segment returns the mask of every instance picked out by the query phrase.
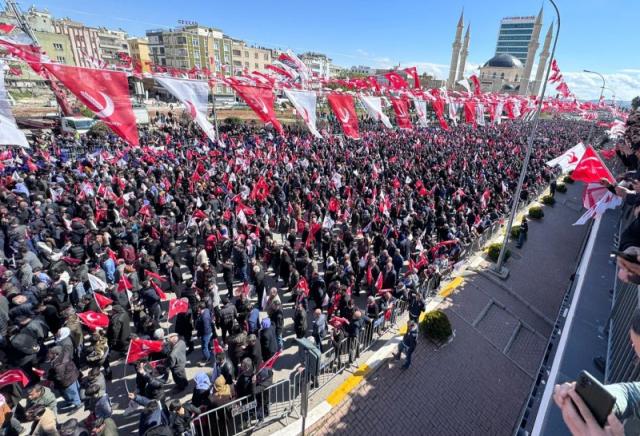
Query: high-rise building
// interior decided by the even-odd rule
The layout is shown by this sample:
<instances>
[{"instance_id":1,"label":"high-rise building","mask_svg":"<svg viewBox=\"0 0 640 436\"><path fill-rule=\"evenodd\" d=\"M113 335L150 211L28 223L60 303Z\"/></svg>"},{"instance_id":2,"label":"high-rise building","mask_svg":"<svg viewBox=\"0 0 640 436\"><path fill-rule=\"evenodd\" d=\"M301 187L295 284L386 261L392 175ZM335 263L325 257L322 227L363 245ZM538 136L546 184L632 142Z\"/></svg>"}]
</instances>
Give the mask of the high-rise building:
<instances>
[{"instance_id":1,"label":"high-rise building","mask_svg":"<svg viewBox=\"0 0 640 436\"><path fill-rule=\"evenodd\" d=\"M526 64L529 44L533 37L536 20L536 16L522 16L520 17L506 17L501 20L496 49L495 54L508 54L514 56L524 65Z\"/></svg>"},{"instance_id":2,"label":"high-rise building","mask_svg":"<svg viewBox=\"0 0 640 436\"><path fill-rule=\"evenodd\" d=\"M104 28L100 28L98 31L100 56L102 60L111 65L117 65L119 61L118 53L121 52L130 55L127 39L128 37L127 33L121 30L112 30Z\"/></svg>"}]
</instances>

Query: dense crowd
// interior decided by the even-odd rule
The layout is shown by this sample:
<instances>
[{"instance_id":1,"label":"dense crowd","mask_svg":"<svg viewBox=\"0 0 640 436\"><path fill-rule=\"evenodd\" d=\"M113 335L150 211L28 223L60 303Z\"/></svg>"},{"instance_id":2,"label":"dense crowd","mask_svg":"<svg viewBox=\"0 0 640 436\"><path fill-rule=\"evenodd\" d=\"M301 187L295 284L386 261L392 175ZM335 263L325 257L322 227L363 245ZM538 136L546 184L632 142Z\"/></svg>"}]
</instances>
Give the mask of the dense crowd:
<instances>
[{"instance_id":1,"label":"dense crowd","mask_svg":"<svg viewBox=\"0 0 640 436\"><path fill-rule=\"evenodd\" d=\"M285 341L283 306L292 304L295 337L310 337L322 351L343 338L357 338L365 323L374 322L399 299L407 301L414 320L424 307L424 284L460 260L470 243L509 211L531 125L513 121L490 127L457 126L446 132L436 126L412 131L380 130L372 123L362 122L359 142L332 135L320 140L292 127L281 137L266 129L241 124L221 129L219 144L208 143L194 127L171 116L157 114L150 127L140 130L141 148L128 147L113 136L45 136L36 138L31 151L5 150L0 155L4 175L0 189L0 340L2 371L20 367L28 378L27 387L15 382L2 387L0 422L7 435L32 426L34 434L117 434L110 397L111 362L126 355L132 337L165 341L164 349L135 364L136 382L128 397L141 406L139 434L184 434L195 415L265 389L273 382L273 372L266 363L294 341ZM543 163L588 136L589 123L550 119L541 122L522 196L523 201L558 175ZM188 310L175 316L168 328L163 294L188 299ZM201 353L201 369L190 384L185 372L190 353ZM108 315L108 326L100 329L81 317L89 311ZM70 413L83 406L91 415L82 422L56 416ZM191 384L195 390L188 404L175 399ZM357 295L368 295L366 308L354 303ZM167 383L175 389L166 394Z\"/></svg>"}]
</instances>

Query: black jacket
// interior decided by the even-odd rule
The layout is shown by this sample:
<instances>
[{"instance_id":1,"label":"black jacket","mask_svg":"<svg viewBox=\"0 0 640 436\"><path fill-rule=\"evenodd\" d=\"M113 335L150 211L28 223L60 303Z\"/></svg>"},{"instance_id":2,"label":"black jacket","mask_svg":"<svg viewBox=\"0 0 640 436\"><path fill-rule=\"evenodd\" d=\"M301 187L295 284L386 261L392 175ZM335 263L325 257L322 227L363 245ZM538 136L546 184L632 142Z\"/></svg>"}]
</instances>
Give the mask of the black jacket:
<instances>
[{"instance_id":1,"label":"black jacket","mask_svg":"<svg viewBox=\"0 0 640 436\"><path fill-rule=\"evenodd\" d=\"M274 327L272 325L269 329L260 329L260 342L262 351L262 355L263 359L267 360L273 356L277 350L277 345Z\"/></svg>"},{"instance_id":2,"label":"black jacket","mask_svg":"<svg viewBox=\"0 0 640 436\"><path fill-rule=\"evenodd\" d=\"M129 315L125 309L118 305L113 305L113 311L107 331L107 336L109 340L109 346L114 350L121 351L125 351L128 347L131 334L130 322L131 322Z\"/></svg>"}]
</instances>

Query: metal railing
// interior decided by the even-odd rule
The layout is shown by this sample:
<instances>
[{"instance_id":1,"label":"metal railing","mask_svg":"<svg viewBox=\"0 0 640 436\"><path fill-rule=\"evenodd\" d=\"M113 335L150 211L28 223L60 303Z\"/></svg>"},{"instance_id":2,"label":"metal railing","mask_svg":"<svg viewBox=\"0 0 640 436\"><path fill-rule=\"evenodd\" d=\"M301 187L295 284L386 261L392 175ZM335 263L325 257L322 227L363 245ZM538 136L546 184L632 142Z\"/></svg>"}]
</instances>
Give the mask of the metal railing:
<instances>
[{"instance_id":1,"label":"metal railing","mask_svg":"<svg viewBox=\"0 0 640 436\"><path fill-rule=\"evenodd\" d=\"M193 435L200 436L231 436L238 435L253 431L270 424L275 421L284 421L286 425L292 412L290 380L282 380L272 385L260 392L234 400L224 405L208 411L198 416L191 425Z\"/></svg>"}]
</instances>

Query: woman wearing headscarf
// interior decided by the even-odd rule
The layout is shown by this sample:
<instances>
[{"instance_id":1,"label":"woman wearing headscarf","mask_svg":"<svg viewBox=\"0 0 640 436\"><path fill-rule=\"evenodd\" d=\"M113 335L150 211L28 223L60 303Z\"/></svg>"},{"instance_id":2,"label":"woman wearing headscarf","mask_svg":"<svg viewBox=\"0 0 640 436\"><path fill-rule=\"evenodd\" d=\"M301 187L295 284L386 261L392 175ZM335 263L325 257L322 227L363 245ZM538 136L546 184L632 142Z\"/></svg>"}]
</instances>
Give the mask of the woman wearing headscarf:
<instances>
[{"instance_id":1,"label":"woman wearing headscarf","mask_svg":"<svg viewBox=\"0 0 640 436\"><path fill-rule=\"evenodd\" d=\"M203 408L206 410L210 408L211 406L209 399L211 392L212 385L209 377L205 372L200 372L195 375L194 379L195 385L192 396L191 403L196 407Z\"/></svg>"},{"instance_id":2,"label":"woman wearing headscarf","mask_svg":"<svg viewBox=\"0 0 640 436\"><path fill-rule=\"evenodd\" d=\"M233 400L234 396L233 386L226 383L224 376L220 375L214 380L213 393L209 398L212 408L217 408L229 403ZM232 420L231 411L228 407L217 412L215 418L215 422L210 422L211 427L210 430L210 435L227 435L227 429Z\"/></svg>"},{"instance_id":3,"label":"woman wearing headscarf","mask_svg":"<svg viewBox=\"0 0 640 436\"><path fill-rule=\"evenodd\" d=\"M263 360L267 360L273 356L277 350L277 344L276 340L275 331L271 323L270 317L263 319L261 324L262 328L260 331L260 341L262 352Z\"/></svg>"}]
</instances>

